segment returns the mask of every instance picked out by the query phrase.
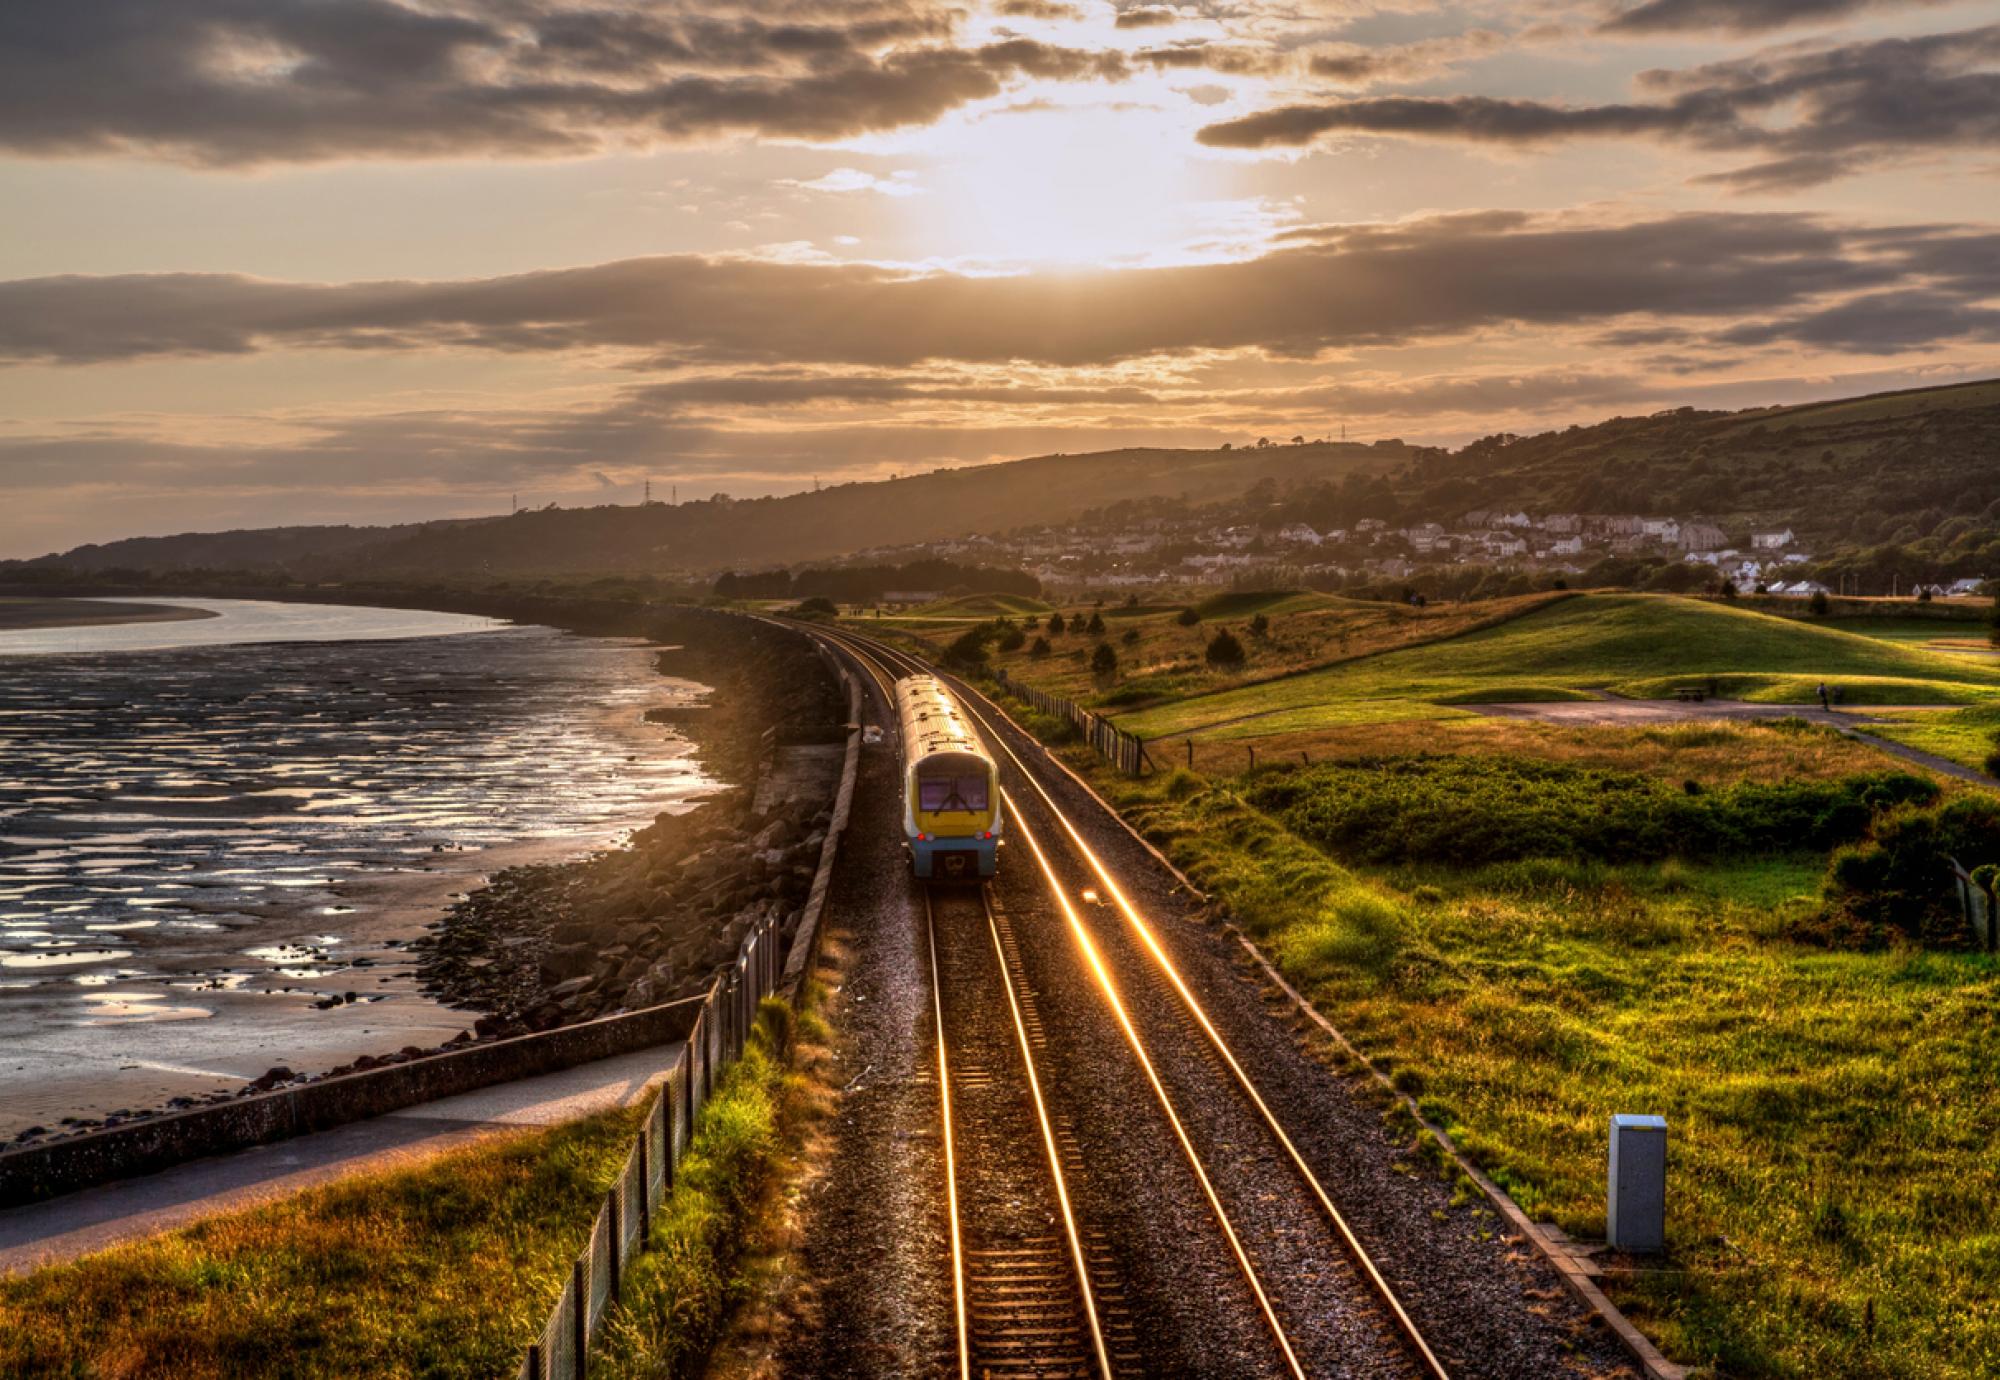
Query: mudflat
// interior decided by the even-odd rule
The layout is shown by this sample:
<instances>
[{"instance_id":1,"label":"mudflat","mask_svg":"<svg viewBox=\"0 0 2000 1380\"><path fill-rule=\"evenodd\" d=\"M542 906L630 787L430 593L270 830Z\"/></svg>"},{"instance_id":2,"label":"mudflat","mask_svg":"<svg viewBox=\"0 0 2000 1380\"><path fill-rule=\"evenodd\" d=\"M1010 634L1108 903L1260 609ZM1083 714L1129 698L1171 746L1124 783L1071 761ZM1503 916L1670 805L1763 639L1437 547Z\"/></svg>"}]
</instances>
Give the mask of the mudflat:
<instances>
[{"instance_id":1,"label":"mudflat","mask_svg":"<svg viewBox=\"0 0 2000 1380\"><path fill-rule=\"evenodd\" d=\"M77 599L0 597L0 630L72 627L152 622L184 621L217 617L213 610L168 605Z\"/></svg>"}]
</instances>

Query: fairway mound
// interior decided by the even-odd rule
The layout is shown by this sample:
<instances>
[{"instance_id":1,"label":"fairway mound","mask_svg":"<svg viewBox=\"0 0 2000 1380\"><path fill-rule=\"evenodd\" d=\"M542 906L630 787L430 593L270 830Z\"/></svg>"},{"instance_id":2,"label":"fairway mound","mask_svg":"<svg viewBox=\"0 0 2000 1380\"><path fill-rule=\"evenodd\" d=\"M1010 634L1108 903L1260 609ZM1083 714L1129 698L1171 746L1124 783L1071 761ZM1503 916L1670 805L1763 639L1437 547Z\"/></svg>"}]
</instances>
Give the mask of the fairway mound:
<instances>
[{"instance_id":1,"label":"fairway mound","mask_svg":"<svg viewBox=\"0 0 2000 1380\"><path fill-rule=\"evenodd\" d=\"M918 607L911 612L922 616L982 618L1004 616L1045 615L1053 610L1051 605L1039 599L1023 595L1001 594L974 594L951 597Z\"/></svg>"}]
</instances>

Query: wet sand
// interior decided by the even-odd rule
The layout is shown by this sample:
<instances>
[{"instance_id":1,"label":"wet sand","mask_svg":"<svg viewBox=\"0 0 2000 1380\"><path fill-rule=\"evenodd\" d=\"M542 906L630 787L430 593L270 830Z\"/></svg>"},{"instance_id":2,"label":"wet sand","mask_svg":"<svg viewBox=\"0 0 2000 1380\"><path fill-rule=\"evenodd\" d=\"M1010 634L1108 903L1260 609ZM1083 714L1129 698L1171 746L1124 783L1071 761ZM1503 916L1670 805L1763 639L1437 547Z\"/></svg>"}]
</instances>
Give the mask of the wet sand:
<instances>
[{"instance_id":1,"label":"wet sand","mask_svg":"<svg viewBox=\"0 0 2000 1380\"><path fill-rule=\"evenodd\" d=\"M67 628L155 622L188 621L218 617L213 610L160 604L78 599L0 597L0 630Z\"/></svg>"}]
</instances>

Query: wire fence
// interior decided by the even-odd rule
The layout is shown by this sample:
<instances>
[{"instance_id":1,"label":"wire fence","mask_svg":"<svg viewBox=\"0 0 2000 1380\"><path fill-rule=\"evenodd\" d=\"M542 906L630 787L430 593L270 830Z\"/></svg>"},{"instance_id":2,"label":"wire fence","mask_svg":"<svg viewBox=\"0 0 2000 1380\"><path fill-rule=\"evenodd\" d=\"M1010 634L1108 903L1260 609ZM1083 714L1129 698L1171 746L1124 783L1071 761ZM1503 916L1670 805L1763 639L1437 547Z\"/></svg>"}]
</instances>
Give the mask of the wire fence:
<instances>
[{"instance_id":1,"label":"wire fence","mask_svg":"<svg viewBox=\"0 0 2000 1380\"><path fill-rule=\"evenodd\" d=\"M1068 721L1101 757L1128 775L1141 776L1155 769L1143 740L1069 700L1026 685L1010 677L1005 670L996 668L995 679L1005 689L1042 713Z\"/></svg>"},{"instance_id":2,"label":"wire fence","mask_svg":"<svg viewBox=\"0 0 2000 1380\"><path fill-rule=\"evenodd\" d=\"M680 1056L649 1106L624 1166L595 1218L587 1245L573 1262L571 1273L536 1342L530 1344L517 1380L584 1380L592 1344L611 1305L618 1300L629 1263L646 1248L652 1218L671 1191L676 1170L688 1146L695 1120L720 1077L741 1055L761 1001L776 989L781 973L782 936L775 918L759 923L746 935L735 962L712 984Z\"/></svg>"}]
</instances>

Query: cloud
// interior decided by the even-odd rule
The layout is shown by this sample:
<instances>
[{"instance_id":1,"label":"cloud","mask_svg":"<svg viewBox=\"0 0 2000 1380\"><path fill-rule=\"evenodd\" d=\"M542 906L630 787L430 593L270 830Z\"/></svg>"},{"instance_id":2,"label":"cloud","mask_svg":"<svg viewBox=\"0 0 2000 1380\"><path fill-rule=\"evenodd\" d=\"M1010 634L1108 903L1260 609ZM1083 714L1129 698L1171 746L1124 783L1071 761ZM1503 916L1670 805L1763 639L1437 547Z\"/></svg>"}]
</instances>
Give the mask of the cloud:
<instances>
[{"instance_id":1,"label":"cloud","mask_svg":"<svg viewBox=\"0 0 2000 1380\"><path fill-rule=\"evenodd\" d=\"M1181 22L1182 17L1174 8L1163 6L1142 6L1119 11L1113 24L1119 29L1131 29L1169 26Z\"/></svg>"},{"instance_id":2,"label":"cloud","mask_svg":"<svg viewBox=\"0 0 2000 1380\"><path fill-rule=\"evenodd\" d=\"M1250 149L1305 145L1328 133L1399 136L1520 147L1540 146L1584 138L1646 138L1715 151L1761 154L1760 161L1706 179L1740 190L1792 189L1821 182L1912 152L1991 149L2000 139L2000 35L1999 26L1817 49L1784 48L1729 62L1641 74L1640 85L1664 100L1577 106L1479 96L1386 96L1282 107L1205 127L1197 138L1211 147Z\"/></svg>"},{"instance_id":3,"label":"cloud","mask_svg":"<svg viewBox=\"0 0 2000 1380\"><path fill-rule=\"evenodd\" d=\"M1319 226L1285 232L1280 249L1252 261L1097 273L982 277L863 264L665 256L481 279L308 284L216 273L46 277L0 283L0 360L79 364L170 356L235 355L282 349L601 352L680 363L911 365L930 360L1082 366L1183 352L1259 350L1284 356L1439 338L1496 328L1631 324L1630 317L1730 322L1814 310L1855 295L1916 285L1971 301L1991 291L1975 233L1941 226L1859 232L1804 215L1695 213L1622 223L1483 211L1389 224Z\"/></svg>"},{"instance_id":4,"label":"cloud","mask_svg":"<svg viewBox=\"0 0 2000 1380\"><path fill-rule=\"evenodd\" d=\"M886 179L856 168L840 167L812 180L781 179L781 184L803 190L837 194L873 192L894 197L904 197L918 194L921 189L913 182L916 175L913 171L899 171Z\"/></svg>"},{"instance_id":5,"label":"cloud","mask_svg":"<svg viewBox=\"0 0 2000 1380\"><path fill-rule=\"evenodd\" d=\"M1328 45L1313 52L1307 62L1310 74L1350 87L1361 87L1389 82L1406 81L1432 76L1458 63L1486 55L1522 41L1522 36L1511 37L1492 29L1474 29L1455 35L1403 44L1371 47L1357 44Z\"/></svg>"},{"instance_id":6,"label":"cloud","mask_svg":"<svg viewBox=\"0 0 2000 1380\"><path fill-rule=\"evenodd\" d=\"M1688 32L1758 33L1807 24L1821 24L1871 12L1945 3L1949 0L1647 0L1606 20L1601 27L1604 32L1633 36Z\"/></svg>"},{"instance_id":7,"label":"cloud","mask_svg":"<svg viewBox=\"0 0 2000 1380\"><path fill-rule=\"evenodd\" d=\"M1129 70L1119 54L1065 48L1018 38L966 48L949 44L953 11L811 6L807 17L689 14L670 4L638 9L527 0L441 12L397 0L10 0L0 7L0 149L31 155L145 154L216 167L360 157L572 156L736 134L821 141L931 122L962 105L996 96L1021 79L1118 80Z\"/></svg>"}]
</instances>

